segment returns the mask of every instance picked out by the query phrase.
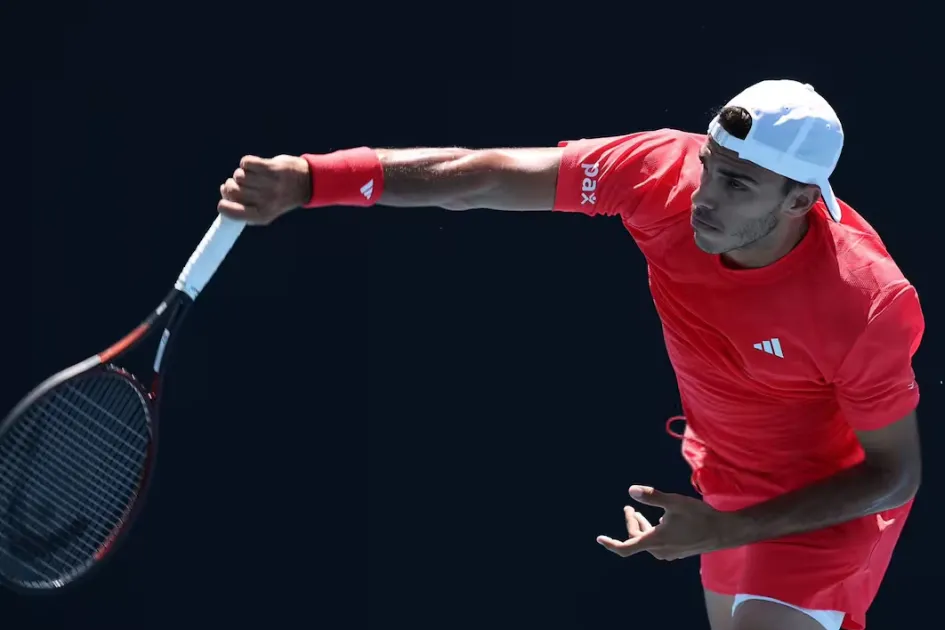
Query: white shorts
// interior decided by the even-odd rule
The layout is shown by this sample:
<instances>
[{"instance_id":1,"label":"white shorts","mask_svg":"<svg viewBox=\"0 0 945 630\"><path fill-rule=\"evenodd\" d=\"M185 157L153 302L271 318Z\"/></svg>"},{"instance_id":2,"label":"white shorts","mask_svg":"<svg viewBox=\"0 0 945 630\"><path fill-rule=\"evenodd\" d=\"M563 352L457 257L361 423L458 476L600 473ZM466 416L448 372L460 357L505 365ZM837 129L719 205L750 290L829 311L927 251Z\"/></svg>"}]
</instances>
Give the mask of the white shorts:
<instances>
[{"instance_id":1,"label":"white shorts","mask_svg":"<svg viewBox=\"0 0 945 630\"><path fill-rule=\"evenodd\" d=\"M797 610L806 614L822 625L827 630L841 630L841 625L845 615L843 612L831 610L812 610L799 607L773 598L761 596L745 594L739 594L734 597L732 612L734 614L736 608L744 601L753 599L774 602Z\"/></svg>"}]
</instances>

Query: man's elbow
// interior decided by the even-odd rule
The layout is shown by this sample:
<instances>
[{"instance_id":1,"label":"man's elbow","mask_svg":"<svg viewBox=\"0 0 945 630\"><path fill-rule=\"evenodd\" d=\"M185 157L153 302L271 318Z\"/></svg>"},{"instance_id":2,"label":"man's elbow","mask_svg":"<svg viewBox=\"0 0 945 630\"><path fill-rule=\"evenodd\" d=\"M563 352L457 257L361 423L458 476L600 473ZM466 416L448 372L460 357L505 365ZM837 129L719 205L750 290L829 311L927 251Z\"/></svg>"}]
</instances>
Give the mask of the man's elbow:
<instances>
[{"instance_id":1,"label":"man's elbow","mask_svg":"<svg viewBox=\"0 0 945 630\"><path fill-rule=\"evenodd\" d=\"M902 489L901 493L903 498L903 503L910 501L916 497L921 486L921 470L917 469L916 471L905 475L905 478L902 483Z\"/></svg>"},{"instance_id":2,"label":"man's elbow","mask_svg":"<svg viewBox=\"0 0 945 630\"><path fill-rule=\"evenodd\" d=\"M920 451L917 448L911 457L906 458L906 464L901 467L901 480L902 494L905 499L904 502L908 502L915 498L921 486L922 478L922 460Z\"/></svg>"},{"instance_id":3,"label":"man's elbow","mask_svg":"<svg viewBox=\"0 0 945 630\"><path fill-rule=\"evenodd\" d=\"M906 504L916 497L921 486L922 476L920 466L916 463L910 465L883 469L878 471L881 479L885 497L884 504L884 509L893 509Z\"/></svg>"}]
</instances>

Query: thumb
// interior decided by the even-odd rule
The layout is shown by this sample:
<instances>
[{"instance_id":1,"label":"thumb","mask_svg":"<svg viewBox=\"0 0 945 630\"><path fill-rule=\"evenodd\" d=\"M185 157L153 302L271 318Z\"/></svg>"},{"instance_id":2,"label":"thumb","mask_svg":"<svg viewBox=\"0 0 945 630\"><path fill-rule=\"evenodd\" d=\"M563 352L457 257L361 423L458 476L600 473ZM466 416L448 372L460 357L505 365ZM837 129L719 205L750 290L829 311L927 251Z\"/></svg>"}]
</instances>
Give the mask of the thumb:
<instances>
[{"instance_id":1,"label":"thumb","mask_svg":"<svg viewBox=\"0 0 945 630\"><path fill-rule=\"evenodd\" d=\"M629 488L629 494L635 500L646 505L667 508L673 503L675 495L663 493L649 486L644 486L634 485Z\"/></svg>"}]
</instances>

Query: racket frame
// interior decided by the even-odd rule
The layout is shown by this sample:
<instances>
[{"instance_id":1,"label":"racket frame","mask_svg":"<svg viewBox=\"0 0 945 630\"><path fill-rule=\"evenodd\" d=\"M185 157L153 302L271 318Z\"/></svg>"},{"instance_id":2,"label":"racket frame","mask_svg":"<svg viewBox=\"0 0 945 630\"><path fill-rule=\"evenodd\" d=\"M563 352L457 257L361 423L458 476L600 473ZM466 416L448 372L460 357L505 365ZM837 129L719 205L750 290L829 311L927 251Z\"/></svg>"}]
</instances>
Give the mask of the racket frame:
<instances>
[{"instance_id":1,"label":"racket frame","mask_svg":"<svg viewBox=\"0 0 945 630\"><path fill-rule=\"evenodd\" d=\"M149 438L145 458L134 496L108 537L87 561L58 580L33 587L0 575L0 583L17 593L31 595L45 595L61 592L82 583L93 575L112 558L127 538L144 506L154 477L159 439L160 402L168 360L174 345L171 341L177 334L194 299L176 288L170 292L162 303L137 327L102 353L92 356L49 377L33 389L8 415L0 426L0 437L15 424L24 412L50 392L67 382L78 382L101 372L108 372L124 379L137 390L147 408ZM156 352L151 377L150 389L132 372L115 364L114 360L126 355L152 336L163 322L164 326L161 341Z\"/></svg>"}]
</instances>

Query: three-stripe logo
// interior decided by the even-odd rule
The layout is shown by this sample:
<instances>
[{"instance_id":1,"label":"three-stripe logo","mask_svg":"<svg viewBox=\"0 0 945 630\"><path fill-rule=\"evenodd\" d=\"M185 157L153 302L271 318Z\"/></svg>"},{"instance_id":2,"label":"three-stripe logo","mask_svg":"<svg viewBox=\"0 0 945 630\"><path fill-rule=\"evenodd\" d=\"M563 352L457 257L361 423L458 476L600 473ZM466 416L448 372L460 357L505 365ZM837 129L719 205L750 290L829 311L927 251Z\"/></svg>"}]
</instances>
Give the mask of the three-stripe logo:
<instances>
[{"instance_id":1,"label":"three-stripe logo","mask_svg":"<svg viewBox=\"0 0 945 630\"><path fill-rule=\"evenodd\" d=\"M778 338L774 338L752 345L755 349L780 358L784 358L780 342Z\"/></svg>"}]
</instances>

